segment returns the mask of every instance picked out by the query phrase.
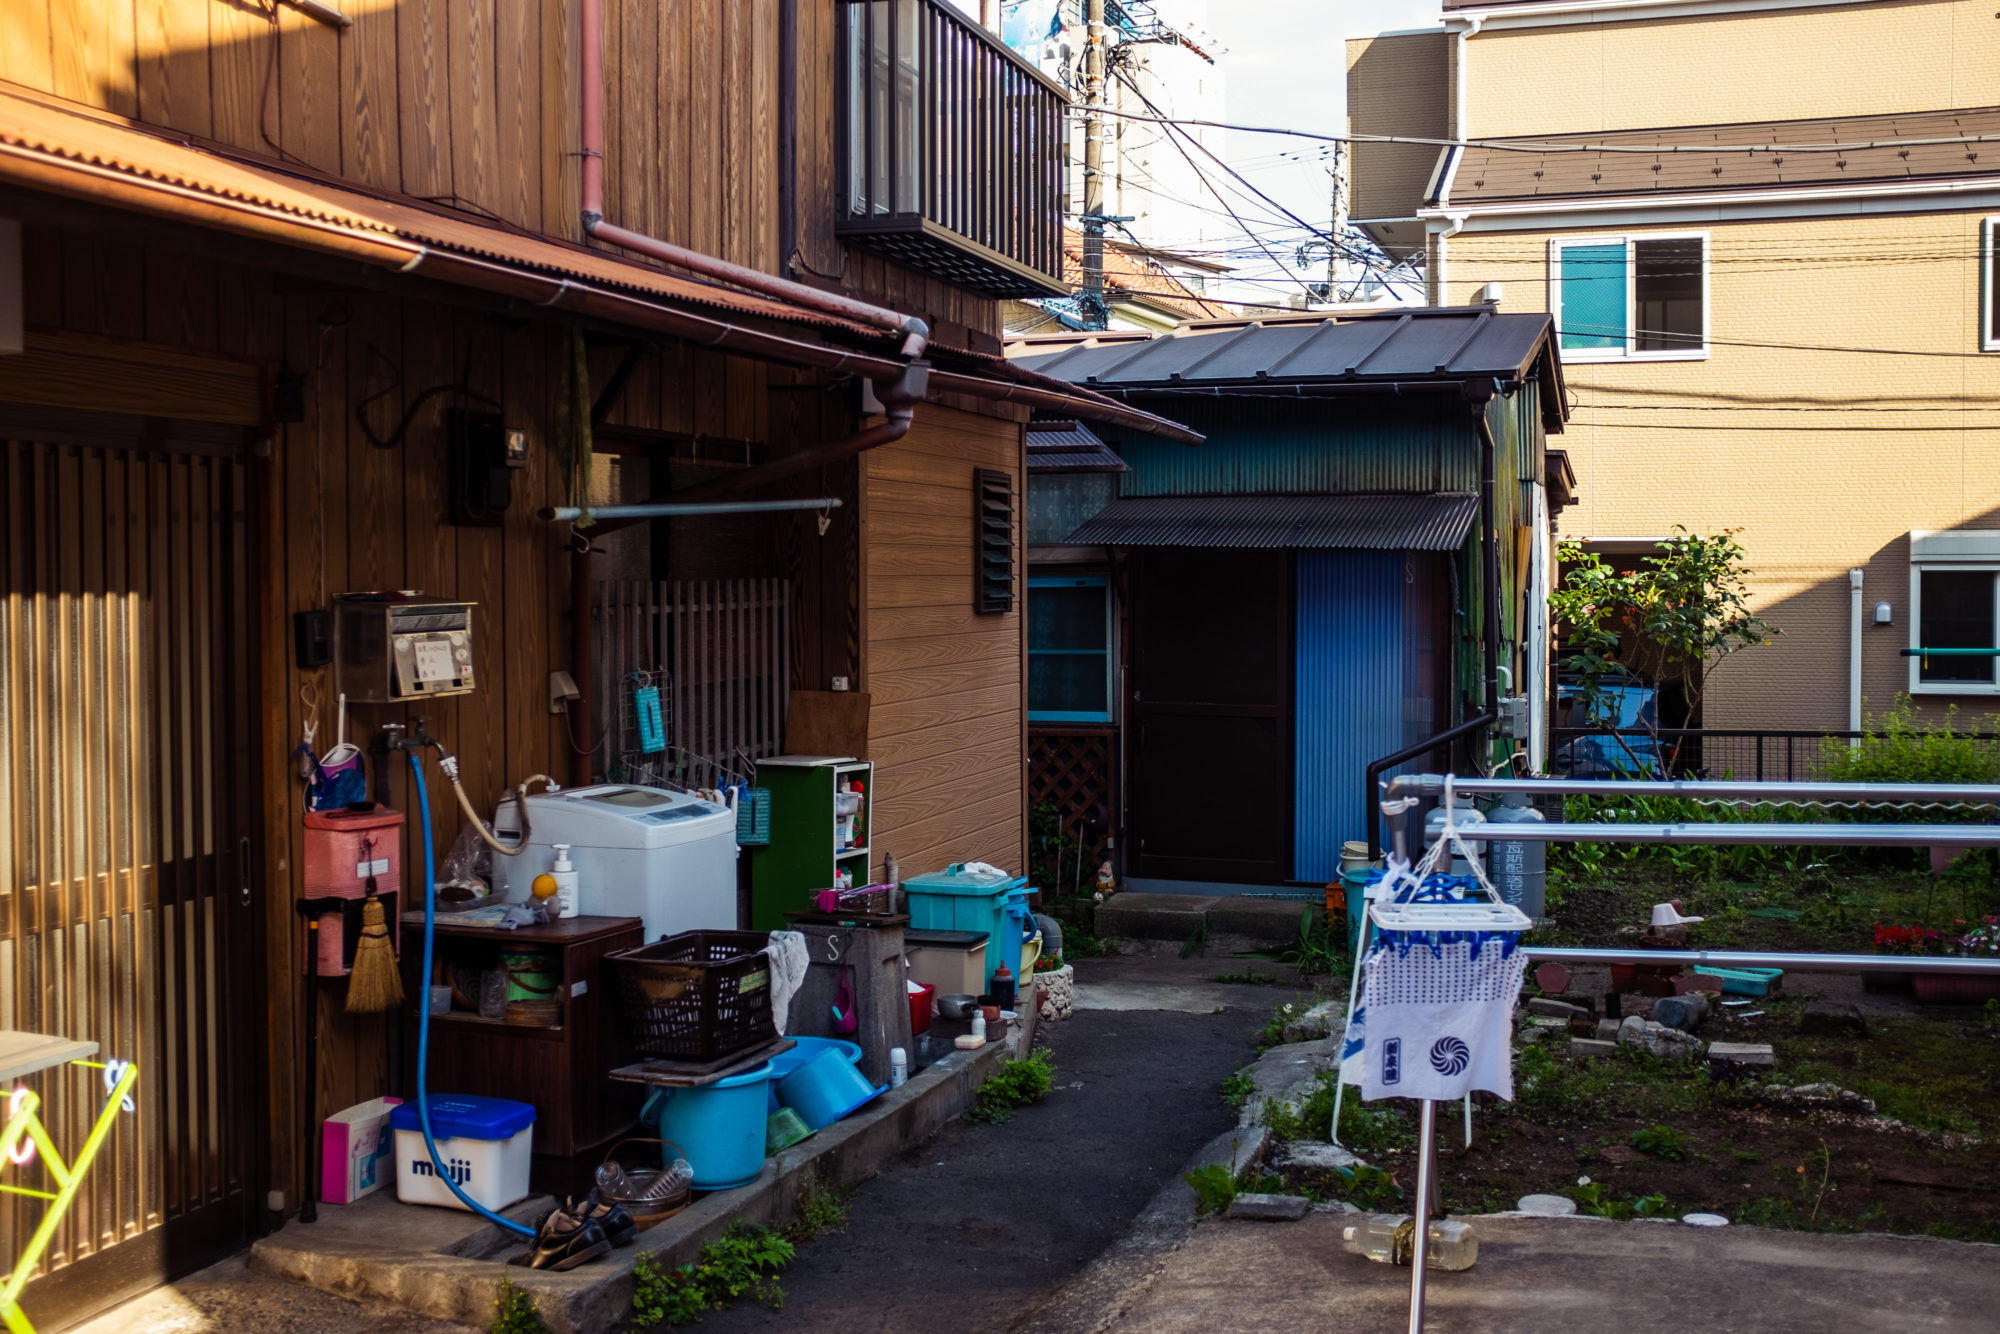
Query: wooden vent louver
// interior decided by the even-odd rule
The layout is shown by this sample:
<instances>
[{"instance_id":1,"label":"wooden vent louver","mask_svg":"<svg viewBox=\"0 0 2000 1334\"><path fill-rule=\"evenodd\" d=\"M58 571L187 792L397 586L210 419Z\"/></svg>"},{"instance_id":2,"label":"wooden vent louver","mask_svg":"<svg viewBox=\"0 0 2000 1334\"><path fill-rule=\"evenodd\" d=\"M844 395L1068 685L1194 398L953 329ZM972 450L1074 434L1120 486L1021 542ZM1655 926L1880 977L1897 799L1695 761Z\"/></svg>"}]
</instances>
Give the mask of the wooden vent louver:
<instances>
[{"instance_id":1,"label":"wooden vent louver","mask_svg":"<svg viewBox=\"0 0 2000 1334\"><path fill-rule=\"evenodd\" d=\"M1007 613L1014 607L1014 494L1011 474L998 470L978 469L974 471L976 563L975 610L980 613Z\"/></svg>"}]
</instances>

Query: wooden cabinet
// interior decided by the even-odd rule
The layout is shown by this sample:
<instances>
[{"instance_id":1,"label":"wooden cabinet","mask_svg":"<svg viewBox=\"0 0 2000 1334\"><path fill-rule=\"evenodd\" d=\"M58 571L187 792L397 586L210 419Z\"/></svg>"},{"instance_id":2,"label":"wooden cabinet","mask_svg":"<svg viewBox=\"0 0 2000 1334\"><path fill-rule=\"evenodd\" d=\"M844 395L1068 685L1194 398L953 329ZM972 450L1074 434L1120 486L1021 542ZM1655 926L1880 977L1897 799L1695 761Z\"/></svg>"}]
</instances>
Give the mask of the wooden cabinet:
<instances>
[{"instance_id":1,"label":"wooden cabinet","mask_svg":"<svg viewBox=\"0 0 2000 1334\"><path fill-rule=\"evenodd\" d=\"M835 887L840 872L846 872L855 888L868 882L874 794L874 767L867 761L839 757L777 756L757 761L756 785L770 791L770 843L752 854L750 928L761 932L785 928L787 913L813 909L812 892Z\"/></svg>"},{"instance_id":2,"label":"wooden cabinet","mask_svg":"<svg viewBox=\"0 0 2000 1334\"><path fill-rule=\"evenodd\" d=\"M607 1072L633 1060L614 976L603 960L608 954L644 943L640 918L584 916L513 930L454 925L447 916L436 921L436 959L480 970L497 967L501 952L537 946L552 950L561 1022L549 1027L520 1026L461 1010L431 1018L429 1092L504 1097L533 1104L536 1110L533 1143L535 1155L566 1158L603 1145L625 1133L636 1121L643 1090L609 1080ZM405 1088L415 1098L416 1008L429 994L420 977L423 927L420 913L403 917L404 990L414 1003L407 1008Z\"/></svg>"}]
</instances>

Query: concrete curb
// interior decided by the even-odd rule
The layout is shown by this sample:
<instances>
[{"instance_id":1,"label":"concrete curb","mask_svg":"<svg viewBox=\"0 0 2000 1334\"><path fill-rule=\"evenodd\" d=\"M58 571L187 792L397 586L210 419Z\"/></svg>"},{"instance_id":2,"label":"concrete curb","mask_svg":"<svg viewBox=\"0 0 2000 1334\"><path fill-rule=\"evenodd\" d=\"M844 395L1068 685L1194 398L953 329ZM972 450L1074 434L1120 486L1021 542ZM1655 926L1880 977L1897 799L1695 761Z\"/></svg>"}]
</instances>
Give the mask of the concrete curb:
<instances>
[{"instance_id":1,"label":"concrete curb","mask_svg":"<svg viewBox=\"0 0 2000 1334\"><path fill-rule=\"evenodd\" d=\"M629 1312L633 1289L632 1268L642 1253L666 1268L696 1261L701 1249L738 1219L760 1223L784 1222L795 1215L800 1197L813 1190L852 1188L962 1113L1001 1060L1016 1055L1014 1041L1002 1041L973 1053L954 1052L876 1100L869 1108L769 1159L759 1179L745 1186L704 1196L683 1212L640 1235L639 1244L567 1274L508 1267L501 1258L521 1248L519 1241L496 1226L484 1225L447 1238L428 1249L392 1248L355 1213L344 1228L328 1221L307 1226L293 1224L252 1245L250 1267L339 1295L388 1301L428 1316L486 1327L493 1318L495 1296L503 1276L531 1298L550 1334L584 1334L619 1327ZM548 1209L546 1197L521 1202L506 1213L529 1222ZM423 1210L427 1225L470 1221L447 1211ZM391 1200L373 1208L401 1210Z\"/></svg>"},{"instance_id":2,"label":"concrete curb","mask_svg":"<svg viewBox=\"0 0 2000 1334\"><path fill-rule=\"evenodd\" d=\"M1262 1159L1269 1142L1269 1130L1261 1125L1231 1129L1208 1142L1159 1190L1120 1239L1080 1271L1056 1296L1012 1325L1008 1334L1098 1334L1121 1316L1136 1295L1152 1282L1195 1227L1197 1197L1182 1175L1210 1164L1226 1165L1234 1175Z\"/></svg>"}]
</instances>

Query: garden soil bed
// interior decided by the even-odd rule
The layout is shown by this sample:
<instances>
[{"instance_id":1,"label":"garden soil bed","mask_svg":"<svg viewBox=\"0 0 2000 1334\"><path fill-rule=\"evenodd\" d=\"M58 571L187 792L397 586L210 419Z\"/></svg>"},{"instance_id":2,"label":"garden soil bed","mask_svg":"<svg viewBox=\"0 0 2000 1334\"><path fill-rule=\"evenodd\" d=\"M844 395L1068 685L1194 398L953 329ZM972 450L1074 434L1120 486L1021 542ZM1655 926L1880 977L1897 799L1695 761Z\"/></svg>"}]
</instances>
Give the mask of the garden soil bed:
<instances>
[{"instance_id":1,"label":"garden soil bed","mask_svg":"<svg viewBox=\"0 0 2000 1334\"><path fill-rule=\"evenodd\" d=\"M1702 1066L1669 1067L1639 1055L1577 1062L1560 1039L1522 1051L1515 1103L1483 1098L1475 1114L1475 1142L1466 1149L1456 1108L1440 1114L1441 1185L1446 1208L1463 1214L1509 1210L1527 1193L1588 1196L1578 1179L1588 1177L1600 1201L1617 1207L1661 1195L1666 1216L1711 1211L1739 1223L1813 1230L1893 1232L2000 1243L2000 1037L1987 1030L1980 1010L1932 1010L1870 1015L1867 1037L1800 1035L1797 1024L1803 995L1757 1002L1758 1018L1712 1020L1704 1038L1773 1044L1778 1062L1775 1085L1831 1083L1876 1101L1876 1114L1828 1110L1802 1111L1773 1104L1755 1085L1715 1081ZM1370 1106L1343 1138L1408 1191L1415 1178L1414 1109L1398 1100ZM1678 1135L1678 1158L1633 1149L1632 1137L1661 1125ZM1326 1198L1340 1198L1336 1182L1299 1177L1286 1184ZM1646 1002L1634 995L1626 1000L1628 1014Z\"/></svg>"}]
</instances>

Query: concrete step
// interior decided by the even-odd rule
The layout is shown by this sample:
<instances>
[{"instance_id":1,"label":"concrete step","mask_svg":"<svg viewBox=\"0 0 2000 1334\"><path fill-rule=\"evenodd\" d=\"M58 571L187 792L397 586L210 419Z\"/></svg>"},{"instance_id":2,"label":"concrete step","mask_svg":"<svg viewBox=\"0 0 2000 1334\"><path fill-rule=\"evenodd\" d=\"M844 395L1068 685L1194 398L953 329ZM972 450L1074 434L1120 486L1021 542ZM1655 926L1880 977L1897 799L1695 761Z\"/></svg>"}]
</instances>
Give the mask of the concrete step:
<instances>
[{"instance_id":1,"label":"concrete step","mask_svg":"<svg viewBox=\"0 0 2000 1334\"><path fill-rule=\"evenodd\" d=\"M1324 925L1323 903L1291 899L1264 899L1239 896L1204 896L1127 891L1108 898L1096 908L1095 932L1100 938L1184 942L1204 930L1212 941L1223 937L1238 938L1260 945L1282 944L1298 939L1302 915L1311 913L1315 930Z\"/></svg>"}]
</instances>

